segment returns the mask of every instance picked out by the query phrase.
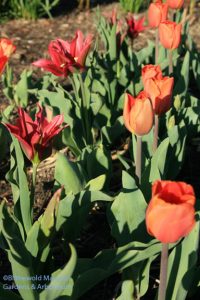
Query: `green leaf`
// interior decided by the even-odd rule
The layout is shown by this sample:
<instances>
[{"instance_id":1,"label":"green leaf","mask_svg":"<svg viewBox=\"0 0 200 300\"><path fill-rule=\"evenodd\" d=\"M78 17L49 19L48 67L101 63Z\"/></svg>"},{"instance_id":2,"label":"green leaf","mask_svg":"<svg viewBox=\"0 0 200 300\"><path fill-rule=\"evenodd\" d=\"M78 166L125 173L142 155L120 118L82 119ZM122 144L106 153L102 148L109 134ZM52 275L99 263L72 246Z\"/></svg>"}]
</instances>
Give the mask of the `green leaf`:
<instances>
[{"instance_id":1,"label":"green leaf","mask_svg":"<svg viewBox=\"0 0 200 300\"><path fill-rule=\"evenodd\" d=\"M73 99L69 99L65 94L63 89L58 87L56 92L54 92L46 90L41 90L38 92L38 96L41 102L45 104L50 106L55 114L61 114L61 112L64 116L64 122L68 124L69 124L70 127L73 127L74 123L72 116L71 117L72 103Z\"/></svg>"},{"instance_id":2,"label":"green leaf","mask_svg":"<svg viewBox=\"0 0 200 300\"><path fill-rule=\"evenodd\" d=\"M26 232L26 233L30 230L32 223L32 204L30 200L30 193L29 191L27 178L25 170L24 157L19 143L17 139L13 136L12 137L13 143L15 151L16 160L15 163L12 159L12 166L11 164L12 169L11 173L9 173L7 178L10 179L13 184L12 186L14 194L15 204L16 204L18 196L19 196L19 205L21 207L16 209L20 209L20 212L17 212L17 216L21 215L23 225Z\"/></svg>"},{"instance_id":3,"label":"green leaf","mask_svg":"<svg viewBox=\"0 0 200 300\"><path fill-rule=\"evenodd\" d=\"M133 295L134 295L134 286L133 281L129 279L130 280L124 280L122 284L121 293L119 297L115 299L118 300L133 300L135 299Z\"/></svg>"},{"instance_id":4,"label":"green leaf","mask_svg":"<svg viewBox=\"0 0 200 300\"><path fill-rule=\"evenodd\" d=\"M166 299L177 300L182 300L186 299L187 294L191 287L195 272L195 268L198 258L199 237L200 229L200 223L199 219L200 215L200 212L197 213L198 220L195 227L189 235L178 245L174 248L169 257L168 270L168 281Z\"/></svg>"},{"instance_id":5,"label":"green leaf","mask_svg":"<svg viewBox=\"0 0 200 300\"><path fill-rule=\"evenodd\" d=\"M71 192L75 194L79 193L84 188L85 184L85 179L82 172L76 163L70 161L66 158L64 154L58 153L57 156L56 164L55 169L55 179L59 184L64 186L66 194Z\"/></svg>"},{"instance_id":6,"label":"green leaf","mask_svg":"<svg viewBox=\"0 0 200 300\"><path fill-rule=\"evenodd\" d=\"M32 287L33 282L31 278L34 274L32 266L32 258L30 254L27 250L24 244L20 231L18 227L19 224L14 220L14 218L8 210L4 203L1 204L2 214L2 218L1 222L2 232L9 246L8 255L9 260L11 264L13 277L14 277L15 284L19 286L18 290L23 299L38 300L39 298L37 293Z\"/></svg>"},{"instance_id":7,"label":"green leaf","mask_svg":"<svg viewBox=\"0 0 200 300\"><path fill-rule=\"evenodd\" d=\"M124 131L123 121L123 117L121 115L115 122L112 126L105 126L101 128L101 132L103 141L103 144L111 144L115 142L122 134Z\"/></svg>"},{"instance_id":8,"label":"green leaf","mask_svg":"<svg viewBox=\"0 0 200 300\"><path fill-rule=\"evenodd\" d=\"M29 96L29 92L28 90L30 83L32 72L33 71L30 71L24 70L20 76L20 80L19 81L14 88L14 97L17 104L22 106L25 107L28 105Z\"/></svg>"},{"instance_id":9,"label":"green leaf","mask_svg":"<svg viewBox=\"0 0 200 300\"><path fill-rule=\"evenodd\" d=\"M46 299L50 300L54 300L58 298L60 296L69 296L72 294L73 286L73 281L71 277L74 271L76 264L77 260L77 256L76 251L73 245L70 244L71 254L71 256L68 262L63 269L58 270L52 274L52 278L50 283L46 290L45 290L40 294L41 300L46 300Z\"/></svg>"},{"instance_id":10,"label":"green leaf","mask_svg":"<svg viewBox=\"0 0 200 300\"><path fill-rule=\"evenodd\" d=\"M161 244L154 240L148 244L138 243L131 242L131 243L117 249L104 250L97 254L97 256L92 259L79 259L76 267L75 272L73 277L75 282L73 291L72 300L78 299L87 291L99 282L117 272L134 265L135 264L143 261L151 257L160 253L161 249Z\"/></svg>"},{"instance_id":11,"label":"green leaf","mask_svg":"<svg viewBox=\"0 0 200 300\"><path fill-rule=\"evenodd\" d=\"M85 187L85 189L87 189L91 191L98 191L102 189L105 183L106 177L105 175L101 175L95 178L90 180Z\"/></svg>"},{"instance_id":12,"label":"green leaf","mask_svg":"<svg viewBox=\"0 0 200 300\"><path fill-rule=\"evenodd\" d=\"M189 79L190 61L190 53L188 50L185 55L181 70L181 72L180 73L180 68L178 68L178 80L175 85L173 94L176 95L178 94L182 96L186 94L188 87L189 83Z\"/></svg>"},{"instance_id":13,"label":"green leaf","mask_svg":"<svg viewBox=\"0 0 200 300\"><path fill-rule=\"evenodd\" d=\"M85 223L91 207L92 203L98 201L113 201L113 198L100 191L84 191L79 194L75 195L68 195L63 199L61 200L59 205L56 223L56 231L59 231L62 226L62 228L68 241L72 241L79 236L80 232L82 229Z\"/></svg>"},{"instance_id":14,"label":"green leaf","mask_svg":"<svg viewBox=\"0 0 200 300\"><path fill-rule=\"evenodd\" d=\"M147 205L143 195L141 191L137 187L134 182L134 180L131 180L131 176L124 172L123 173L123 185L124 189L122 191L115 199L113 203L109 212L109 216L110 222L112 229L112 234L118 242L118 245L122 245L127 243L131 241L145 241L149 238L146 232L145 221L145 213Z\"/></svg>"},{"instance_id":15,"label":"green leaf","mask_svg":"<svg viewBox=\"0 0 200 300\"><path fill-rule=\"evenodd\" d=\"M61 193L61 189L60 189L55 192L55 193L49 202L44 212L40 217L33 225L28 233L26 241L26 247L31 254L38 259L43 255L43 250L46 251L48 250L46 249L49 245L53 235L55 227L58 209Z\"/></svg>"}]
</instances>

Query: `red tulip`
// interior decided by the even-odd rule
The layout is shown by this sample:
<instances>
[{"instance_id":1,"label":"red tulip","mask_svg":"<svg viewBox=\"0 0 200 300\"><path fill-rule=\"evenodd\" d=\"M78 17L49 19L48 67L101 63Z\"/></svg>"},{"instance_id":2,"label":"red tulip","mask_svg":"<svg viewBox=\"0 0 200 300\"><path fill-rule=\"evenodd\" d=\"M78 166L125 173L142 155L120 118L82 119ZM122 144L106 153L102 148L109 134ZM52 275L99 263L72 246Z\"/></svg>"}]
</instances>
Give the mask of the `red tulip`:
<instances>
[{"instance_id":1,"label":"red tulip","mask_svg":"<svg viewBox=\"0 0 200 300\"><path fill-rule=\"evenodd\" d=\"M192 186L183 182L163 181L158 180L153 184L152 191L152 197L148 206L146 213L146 224L148 233L156 238L163 243L173 243L177 241L181 238L187 236L193 228L195 224L195 212L194 208L195 200L195 195Z\"/></svg>"},{"instance_id":2,"label":"red tulip","mask_svg":"<svg viewBox=\"0 0 200 300\"><path fill-rule=\"evenodd\" d=\"M6 38L1 38L0 41L0 75L1 75L4 69L7 62L8 62L9 58L16 49L16 48L10 40Z\"/></svg>"},{"instance_id":3,"label":"red tulip","mask_svg":"<svg viewBox=\"0 0 200 300\"><path fill-rule=\"evenodd\" d=\"M148 10L148 14L149 26L152 27L158 27L161 22L166 21L168 12L168 5L166 3L158 2L154 2L156 3L151 3Z\"/></svg>"},{"instance_id":4,"label":"red tulip","mask_svg":"<svg viewBox=\"0 0 200 300\"><path fill-rule=\"evenodd\" d=\"M182 8L183 4L184 4L184 0L175 0L177 1L173 0L168 0L166 1L169 7L173 9L178 9Z\"/></svg>"},{"instance_id":5,"label":"red tulip","mask_svg":"<svg viewBox=\"0 0 200 300\"><path fill-rule=\"evenodd\" d=\"M166 21L159 24L159 35L160 41L163 46L164 47L168 49L174 49L178 48L181 40L181 30L182 26L181 23L179 24L176 23L171 21Z\"/></svg>"},{"instance_id":6,"label":"red tulip","mask_svg":"<svg viewBox=\"0 0 200 300\"><path fill-rule=\"evenodd\" d=\"M156 66L148 65L142 68L142 77L144 85L144 89L146 92L149 98L151 99L153 108L156 115L160 115L166 112L170 109L171 105L171 100L174 83L174 78L172 77L163 77L159 66Z\"/></svg>"},{"instance_id":7,"label":"red tulip","mask_svg":"<svg viewBox=\"0 0 200 300\"><path fill-rule=\"evenodd\" d=\"M137 37L138 36L140 32L144 31L147 28L144 25L145 17L143 17L137 20L135 20L133 15L129 14L127 18L126 19L127 24L128 26L127 33L129 37L133 39Z\"/></svg>"},{"instance_id":8,"label":"red tulip","mask_svg":"<svg viewBox=\"0 0 200 300\"><path fill-rule=\"evenodd\" d=\"M131 132L137 135L141 136L147 134L151 129L153 125L154 116L152 107L151 102L144 91L142 91L135 98L129 94L125 94L125 100L123 113L124 123L127 129Z\"/></svg>"},{"instance_id":9,"label":"red tulip","mask_svg":"<svg viewBox=\"0 0 200 300\"><path fill-rule=\"evenodd\" d=\"M44 117L43 110L41 106L39 106L39 110L36 115L34 122L31 118L22 108L18 108L19 117L16 121L16 125L6 123L5 125L11 133L18 139L25 154L29 160L35 162L40 161L46 158L51 150L51 142L53 137L58 134L58 133L67 126L62 127L63 119L63 115L58 115L52 119L51 123Z\"/></svg>"},{"instance_id":10,"label":"red tulip","mask_svg":"<svg viewBox=\"0 0 200 300\"><path fill-rule=\"evenodd\" d=\"M85 66L85 61L88 53L90 49L93 37L92 35L88 35L85 40L82 31L78 30L74 39L70 42L59 39L50 42L48 50L51 60L41 59L33 63L34 66L40 67L52 73L57 76L61 76L68 77L69 73L73 73L76 69L82 71Z\"/></svg>"}]
</instances>

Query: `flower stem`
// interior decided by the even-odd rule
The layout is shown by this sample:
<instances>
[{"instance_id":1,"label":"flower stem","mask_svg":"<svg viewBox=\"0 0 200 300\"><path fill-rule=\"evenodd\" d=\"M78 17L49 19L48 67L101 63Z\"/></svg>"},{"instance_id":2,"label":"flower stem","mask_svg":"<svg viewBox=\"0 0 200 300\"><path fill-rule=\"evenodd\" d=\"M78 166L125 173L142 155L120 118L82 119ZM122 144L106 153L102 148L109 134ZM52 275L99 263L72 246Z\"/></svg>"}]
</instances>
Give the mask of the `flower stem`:
<instances>
[{"instance_id":1,"label":"flower stem","mask_svg":"<svg viewBox=\"0 0 200 300\"><path fill-rule=\"evenodd\" d=\"M31 196L30 194L32 212L31 213L33 219L33 208L35 197L35 190L36 184L37 170L39 163L33 163L32 166L32 181L31 192Z\"/></svg>"},{"instance_id":2,"label":"flower stem","mask_svg":"<svg viewBox=\"0 0 200 300\"><path fill-rule=\"evenodd\" d=\"M90 144L92 144L92 136L89 124L88 108L87 97L86 99L85 89L83 81L81 74L78 74L80 83L82 98L82 111L83 121L85 126L85 130L86 136L85 135L87 145Z\"/></svg>"},{"instance_id":3,"label":"flower stem","mask_svg":"<svg viewBox=\"0 0 200 300\"><path fill-rule=\"evenodd\" d=\"M158 28L156 28L155 35L155 65L159 64L158 63L159 51L159 33Z\"/></svg>"},{"instance_id":4,"label":"flower stem","mask_svg":"<svg viewBox=\"0 0 200 300\"><path fill-rule=\"evenodd\" d=\"M75 99L78 105L78 98L79 98L76 86L75 81L73 77L74 75L73 76L69 76L73 89L75 96L76 99Z\"/></svg>"},{"instance_id":5,"label":"flower stem","mask_svg":"<svg viewBox=\"0 0 200 300\"><path fill-rule=\"evenodd\" d=\"M154 131L153 146L153 152L155 152L158 146L158 141L159 125L159 119L158 115L155 115L154 122Z\"/></svg>"},{"instance_id":6,"label":"flower stem","mask_svg":"<svg viewBox=\"0 0 200 300\"><path fill-rule=\"evenodd\" d=\"M141 136L137 136L137 140L136 155L136 174L138 178L139 182L140 185L141 183L141 165L142 149L142 138Z\"/></svg>"},{"instance_id":7,"label":"flower stem","mask_svg":"<svg viewBox=\"0 0 200 300\"><path fill-rule=\"evenodd\" d=\"M163 243L162 246L161 258L160 275L160 281L158 295L158 300L165 300L166 294L167 279L167 275L168 257L168 245L167 243Z\"/></svg>"},{"instance_id":8,"label":"flower stem","mask_svg":"<svg viewBox=\"0 0 200 300\"><path fill-rule=\"evenodd\" d=\"M172 75L173 73L173 50L170 49L168 53L169 63L169 75Z\"/></svg>"}]
</instances>

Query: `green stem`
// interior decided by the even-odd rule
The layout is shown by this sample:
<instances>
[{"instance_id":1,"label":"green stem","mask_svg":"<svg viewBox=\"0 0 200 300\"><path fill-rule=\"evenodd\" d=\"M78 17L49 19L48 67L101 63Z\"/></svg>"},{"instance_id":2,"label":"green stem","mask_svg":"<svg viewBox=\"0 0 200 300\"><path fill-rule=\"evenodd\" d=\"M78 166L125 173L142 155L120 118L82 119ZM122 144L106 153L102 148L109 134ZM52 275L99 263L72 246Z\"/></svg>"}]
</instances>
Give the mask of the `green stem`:
<instances>
[{"instance_id":1,"label":"green stem","mask_svg":"<svg viewBox=\"0 0 200 300\"><path fill-rule=\"evenodd\" d=\"M85 89L83 81L81 74L78 74L79 79L80 83L82 98L82 112L83 120L85 127L85 131L86 137L85 135L87 145L92 144L92 138L91 129L89 125L89 120L88 109L89 109L85 92Z\"/></svg>"},{"instance_id":2,"label":"green stem","mask_svg":"<svg viewBox=\"0 0 200 300\"><path fill-rule=\"evenodd\" d=\"M167 243L163 243L162 246L161 258L160 275L160 281L158 295L158 300L165 300L166 296L167 279L167 275L168 257L168 245Z\"/></svg>"},{"instance_id":3,"label":"green stem","mask_svg":"<svg viewBox=\"0 0 200 300\"><path fill-rule=\"evenodd\" d=\"M141 165L142 149L142 138L141 136L137 136L137 141L136 156L136 174L138 178L139 182L140 185L141 183Z\"/></svg>"},{"instance_id":4,"label":"green stem","mask_svg":"<svg viewBox=\"0 0 200 300\"><path fill-rule=\"evenodd\" d=\"M169 75L172 75L173 73L173 50L169 49L168 53L169 63Z\"/></svg>"},{"instance_id":5,"label":"green stem","mask_svg":"<svg viewBox=\"0 0 200 300\"><path fill-rule=\"evenodd\" d=\"M158 142L159 126L159 119L158 115L155 115L154 122L154 131L153 146L153 152L155 152L158 146Z\"/></svg>"},{"instance_id":6,"label":"green stem","mask_svg":"<svg viewBox=\"0 0 200 300\"><path fill-rule=\"evenodd\" d=\"M159 64L158 63L159 51L159 33L158 28L156 28L155 33L155 65Z\"/></svg>"},{"instance_id":7,"label":"green stem","mask_svg":"<svg viewBox=\"0 0 200 300\"><path fill-rule=\"evenodd\" d=\"M32 218L33 220L33 207L35 199L35 190L36 184L37 170L39 163L33 163L32 166L32 179L31 194L31 203L32 213L31 211Z\"/></svg>"},{"instance_id":8,"label":"green stem","mask_svg":"<svg viewBox=\"0 0 200 300\"><path fill-rule=\"evenodd\" d=\"M72 86L75 96L76 103L78 104L79 107L79 100L78 102L79 97L75 82L74 78L74 74L71 76L69 76Z\"/></svg>"}]
</instances>

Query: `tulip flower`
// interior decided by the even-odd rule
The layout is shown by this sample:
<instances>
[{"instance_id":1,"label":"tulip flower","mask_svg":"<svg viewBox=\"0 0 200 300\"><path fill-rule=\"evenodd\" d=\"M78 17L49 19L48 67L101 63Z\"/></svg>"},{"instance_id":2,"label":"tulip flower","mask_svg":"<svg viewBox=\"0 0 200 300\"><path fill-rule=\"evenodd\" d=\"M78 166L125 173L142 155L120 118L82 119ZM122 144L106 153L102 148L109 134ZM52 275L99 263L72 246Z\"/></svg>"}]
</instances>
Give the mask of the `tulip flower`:
<instances>
[{"instance_id":1,"label":"tulip flower","mask_svg":"<svg viewBox=\"0 0 200 300\"><path fill-rule=\"evenodd\" d=\"M158 1L154 3L151 3L148 10L148 14L149 26L154 28L158 27L160 23L166 21L168 12L168 5L159 1Z\"/></svg>"},{"instance_id":2,"label":"tulip flower","mask_svg":"<svg viewBox=\"0 0 200 300\"><path fill-rule=\"evenodd\" d=\"M79 29L76 33L75 38L70 42L59 39L50 42L48 49L49 54L51 59L50 60L46 59L41 59L33 63L34 66L40 67L47 71L52 73L57 76L62 76L67 77L71 73L75 72L77 70L82 71L85 67L85 61L87 56L90 49L93 38L93 35L88 35L85 40L82 32Z\"/></svg>"},{"instance_id":3,"label":"tulip flower","mask_svg":"<svg viewBox=\"0 0 200 300\"><path fill-rule=\"evenodd\" d=\"M170 109L171 105L171 100L174 83L174 78L172 77L163 77L161 72L160 74L160 67L158 66L146 65L148 66L143 67L142 72L142 76L144 85L144 89L150 99L151 99L154 112L156 115L160 115L166 112ZM154 77L152 76L155 75Z\"/></svg>"},{"instance_id":4,"label":"tulip flower","mask_svg":"<svg viewBox=\"0 0 200 300\"><path fill-rule=\"evenodd\" d=\"M0 41L0 75L1 75L4 69L7 62L8 62L9 58L16 49L16 48L10 40L6 38L1 38Z\"/></svg>"},{"instance_id":5,"label":"tulip flower","mask_svg":"<svg viewBox=\"0 0 200 300\"><path fill-rule=\"evenodd\" d=\"M144 91L142 91L135 98L129 94L125 94L125 100L123 113L124 123L127 129L131 132L137 135L142 136L149 133L153 125L154 115L150 99L149 99Z\"/></svg>"},{"instance_id":6,"label":"tulip flower","mask_svg":"<svg viewBox=\"0 0 200 300\"><path fill-rule=\"evenodd\" d=\"M132 39L136 38L139 34L141 32L145 30L147 28L144 25L145 17L143 17L137 20L134 19L133 15L129 14L127 18L126 19L127 25L128 27L127 32L128 36Z\"/></svg>"},{"instance_id":7,"label":"tulip flower","mask_svg":"<svg viewBox=\"0 0 200 300\"><path fill-rule=\"evenodd\" d=\"M63 115L58 115L52 119L50 123L44 115L42 107L39 104L39 110L35 117L35 121L33 121L31 117L20 107L18 111L19 118L16 120L16 124L14 125L6 123L5 125L8 129L19 141L24 152L28 159L34 163L37 163L44 159L49 155L49 150L51 153L51 144L52 138L58 134L62 130L67 126L61 126L63 122Z\"/></svg>"},{"instance_id":8,"label":"tulip flower","mask_svg":"<svg viewBox=\"0 0 200 300\"><path fill-rule=\"evenodd\" d=\"M142 68L142 80L144 85L145 87L145 85L147 81L147 80L152 79L156 79L158 80L162 78L162 72L160 66L161 65L154 65L150 64L145 66Z\"/></svg>"},{"instance_id":9,"label":"tulip flower","mask_svg":"<svg viewBox=\"0 0 200 300\"><path fill-rule=\"evenodd\" d=\"M195 224L195 211L194 207L195 203L195 195L192 186L183 182L163 181L158 180L153 184L152 191L152 197L149 203L146 213L146 224L148 233L156 238L163 243L173 243L177 241L181 238L187 236L193 228Z\"/></svg>"},{"instance_id":10,"label":"tulip flower","mask_svg":"<svg viewBox=\"0 0 200 300\"><path fill-rule=\"evenodd\" d=\"M181 40L181 30L182 26L180 23L178 24L174 22L170 21L164 21L166 22L161 22L159 26L159 35L160 41L164 48L171 49L171 50L174 49L178 48Z\"/></svg>"},{"instance_id":11,"label":"tulip flower","mask_svg":"<svg viewBox=\"0 0 200 300\"><path fill-rule=\"evenodd\" d=\"M170 8L174 9L178 9L182 8L183 4L184 4L184 0L167 0L166 2Z\"/></svg>"}]
</instances>

